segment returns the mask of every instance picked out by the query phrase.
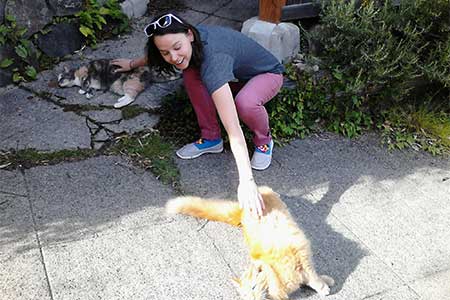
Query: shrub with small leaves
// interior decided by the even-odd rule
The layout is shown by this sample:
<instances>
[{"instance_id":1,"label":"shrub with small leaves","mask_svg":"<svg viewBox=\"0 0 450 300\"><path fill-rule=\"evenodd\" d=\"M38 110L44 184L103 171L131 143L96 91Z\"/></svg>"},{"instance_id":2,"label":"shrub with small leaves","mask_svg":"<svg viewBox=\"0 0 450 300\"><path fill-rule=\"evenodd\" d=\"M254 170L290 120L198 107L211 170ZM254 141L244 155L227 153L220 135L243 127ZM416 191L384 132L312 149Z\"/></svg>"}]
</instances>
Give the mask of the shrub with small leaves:
<instances>
[{"instance_id":1,"label":"shrub with small leaves","mask_svg":"<svg viewBox=\"0 0 450 300\"><path fill-rule=\"evenodd\" d=\"M349 80L345 83L354 87L353 94L364 96L362 106L369 106L371 110L376 110L392 102L401 103L408 103L411 94L418 84L423 85L433 84L437 90L442 89L450 89L450 2L446 0L427 1L423 0L398 0L399 4L395 6L395 1L388 0L382 1L364 1L359 5L354 1L329 0L324 2L323 10L320 22L320 30L314 32L314 39L319 41L322 46L323 50L319 55L333 73L336 69ZM346 101L351 107L353 100L349 96Z\"/></svg>"}]
</instances>

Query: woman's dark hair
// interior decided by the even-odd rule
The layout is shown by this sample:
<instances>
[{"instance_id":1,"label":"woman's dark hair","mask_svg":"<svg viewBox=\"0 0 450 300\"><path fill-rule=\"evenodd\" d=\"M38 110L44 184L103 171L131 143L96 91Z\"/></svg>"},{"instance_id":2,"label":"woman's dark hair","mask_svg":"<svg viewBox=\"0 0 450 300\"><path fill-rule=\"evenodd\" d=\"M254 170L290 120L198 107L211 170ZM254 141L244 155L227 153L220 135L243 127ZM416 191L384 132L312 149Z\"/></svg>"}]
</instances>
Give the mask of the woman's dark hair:
<instances>
[{"instance_id":1,"label":"woman's dark hair","mask_svg":"<svg viewBox=\"0 0 450 300\"><path fill-rule=\"evenodd\" d=\"M153 32L153 36L149 37L146 46L146 50L148 61L149 67L153 67L161 71L170 72L174 72L173 66L165 61L161 54L159 50L156 46L154 42L154 37L169 34L183 33L187 34L190 29L194 36L194 41L191 43L192 47L192 56L190 61L190 65L196 68L200 68L203 58L203 45L201 41L199 32L195 27L187 22L182 18L172 13L177 18L183 22L183 23L178 22L176 19L172 18L172 22L168 27L164 28L157 26ZM168 13L157 15L150 23L154 22L160 18Z\"/></svg>"}]
</instances>

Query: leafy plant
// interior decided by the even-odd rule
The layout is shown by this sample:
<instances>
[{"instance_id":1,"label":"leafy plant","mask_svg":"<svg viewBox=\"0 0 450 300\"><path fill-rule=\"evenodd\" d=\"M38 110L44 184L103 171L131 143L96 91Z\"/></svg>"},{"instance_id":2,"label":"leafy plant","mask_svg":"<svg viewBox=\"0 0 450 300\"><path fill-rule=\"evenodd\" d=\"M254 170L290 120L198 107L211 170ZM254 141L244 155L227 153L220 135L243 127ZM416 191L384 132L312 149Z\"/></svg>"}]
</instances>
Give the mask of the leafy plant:
<instances>
[{"instance_id":1,"label":"leafy plant","mask_svg":"<svg viewBox=\"0 0 450 300\"><path fill-rule=\"evenodd\" d=\"M360 80L358 93L372 97L381 96L377 99L384 101L365 102L364 105L371 105L373 109L377 109L377 104L385 105L388 101L407 102L414 86L420 81L440 83L440 88L449 88L450 70L450 3L445 0L428 1L420 0L401 0L397 7L391 0L379 1L363 1L362 5L358 6L356 1L348 1L330 0L325 2L321 22L321 30L317 32L315 37L323 46L323 51L320 55L332 70L337 68L350 79L350 83Z\"/></svg>"},{"instance_id":2,"label":"leafy plant","mask_svg":"<svg viewBox=\"0 0 450 300\"><path fill-rule=\"evenodd\" d=\"M39 58L41 54L40 52L32 47L32 43L24 37L27 30L24 28L18 27L14 16L6 15L5 18L5 23L0 25L0 45L3 46L7 44L11 45L15 45L13 49L14 53L14 57L10 57L3 59L0 63L0 67L5 69L12 68L12 78L14 82L18 82L28 80L33 80L37 77L37 72L36 68L37 64L36 62Z\"/></svg>"},{"instance_id":3,"label":"leafy plant","mask_svg":"<svg viewBox=\"0 0 450 300\"><path fill-rule=\"evenodd\" d=\"M179 146L193 141L199 137L199 129L196 116L187 94L184 89L179 89L174 93L168 95L162 99L162 105L160 110L161 118L157 126L157 129L161 135L170 140L175 145Z\"/></svg>"},{"instance_id":4,"label":"leafy plant","mask_svg":"<svg viewBox=\"0 0 450 300\"><path fill-rule=\"evenodd\" d=\"M129 25L128 18L122 12L117 0L107 0L103 6L100 6L96 0L86 0L86 9L74 15L79 18L80 25L79 29L82 34L87 38L88 42L91 46L96 46L98 40L102 35L107 33L106 28L108 24L113 23L118 26L113 26L111 32L116 35L129 29Z\"/></svg>"},{"instance_id":5,"label":"leafy plant","mask_svg":"<svg viewBox=\"0 0 450 300\"><path fill-rule=\"evenodd\" d=\"M280 143L286 142L294 138L299 137L303 138L309 133L314 122L310 114L306 111L305 102L309 100L312 95L312 86L310 82L308 84L302 85L307 88L305 90L298 86L293 89L282 89L275 99L272 99L267 105L269 116L272 137Z\"/></svg>"},{"instance_id":6,"label":"leafy plant","mask_svg":"<svg viewBox=\"0 0 450 300\"><path fill-rule=\"evenodd\" d=\"M289 100L277 105L288 105L290 101L296 105L295 112L302 111L309 119L313 118L327 129L352 138L375 124L380 124L389 145L395 148L408 147L416 147L435 153L441 153L448 140L444 133L450 112L450 3L446 0L427 1L423 0L394 0L358 1L324 0L321 18L315 30L306 33L312 49L320 49L311 53L304 59L319 62L321 72L312 75L302 71L297 71L296 78L300 92L294 92ZM291 120L283 128L291 128L296 121ZM409 109L417 106L421 109ZM307 83L313 84L309 89ZM413 121L414 126L407 125Z\"/></svg>"}]
</instances>

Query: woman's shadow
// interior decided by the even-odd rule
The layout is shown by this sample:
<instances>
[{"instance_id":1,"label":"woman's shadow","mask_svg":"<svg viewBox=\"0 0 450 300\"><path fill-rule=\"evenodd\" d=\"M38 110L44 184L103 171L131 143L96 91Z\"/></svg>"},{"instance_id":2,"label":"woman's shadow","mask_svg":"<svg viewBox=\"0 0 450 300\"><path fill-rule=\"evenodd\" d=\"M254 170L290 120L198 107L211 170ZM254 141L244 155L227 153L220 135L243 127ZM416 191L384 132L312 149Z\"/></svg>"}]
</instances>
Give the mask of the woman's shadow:
<instances>
[{"instance_id":1,"label":"woman's shadow","mask_svg":"<svg viewBox=\"0 0 450 300\"><path fill-rule=\"evenodd\" d=\"M357 267L361 259L369 254L361 245L345 236L336 230L328 220L331 209L335 203L339 200L340 193L330 188L327 193L317 203L312 203L308 200L303 198L280 195L287 205L294 218L311 242L312 254L315 267L318 274L331 276L335 281L335 285L330 289L333 295L341 290L346 280ZM302 299L316 294L316 292L308 288L301 288L291 295L292 299ZM335 218L332 223L339 222Z\"/></svg>"},{"instance_id":2,"label":"woman's shadow","mask_svg":"<svg viewBox=\"0 0 450 300\"><path fill-rule=\"evenodd\" d=\"M264 177L267 185L273 187L275 191L280 193L283 200L287 205L293 216L311 242L313 257L317 272L334 278L335 286L331 288L332 294L338 293L343 287L347 280L365 257L371 255L370 250L361 243L358 238L332 211L335 206L344 200L343 195L368 178L375 183L385 180L395 180L402 178L428 162L430 159L420 160L413 159L407 155L394 155L387 153L385 149L373 145L372 141L351 141L331 135L328 139L324 140L313 138L297 141L285 148L279 149L280 154L272 170L268 170L269 176ZM316 294L313 290L302 288L292 295L293 299L299 299ZM366 201L378 201L378 194L370 194ZM353 201L360 202L359 198ZM347 211L353 214L358 212ZM369 272L378 272L374 269ZM366 195L356 195L357 197Z\"/></svg>"}]
</instances>

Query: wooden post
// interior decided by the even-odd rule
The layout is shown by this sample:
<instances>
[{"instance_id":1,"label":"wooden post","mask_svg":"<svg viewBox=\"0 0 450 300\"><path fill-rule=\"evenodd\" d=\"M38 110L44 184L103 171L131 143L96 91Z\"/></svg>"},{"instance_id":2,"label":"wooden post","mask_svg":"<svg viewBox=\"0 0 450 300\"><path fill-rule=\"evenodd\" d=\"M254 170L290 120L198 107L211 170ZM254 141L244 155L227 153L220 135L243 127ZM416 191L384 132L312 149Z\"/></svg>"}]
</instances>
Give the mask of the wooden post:
<instances>
[{"instance_id":1,"label":"wooden post","mask_svg":"<svg viewBox=\"0 0 450 300\"><path fill-rule=\"evenodd\" d=\"M259 18L260 20L269 22L277 24L280 23L281 19L281 15L283 6L286 4L286 0L259 0Z\"/></svg>"}]
</instances>

